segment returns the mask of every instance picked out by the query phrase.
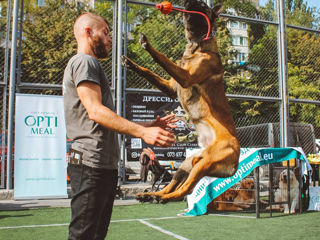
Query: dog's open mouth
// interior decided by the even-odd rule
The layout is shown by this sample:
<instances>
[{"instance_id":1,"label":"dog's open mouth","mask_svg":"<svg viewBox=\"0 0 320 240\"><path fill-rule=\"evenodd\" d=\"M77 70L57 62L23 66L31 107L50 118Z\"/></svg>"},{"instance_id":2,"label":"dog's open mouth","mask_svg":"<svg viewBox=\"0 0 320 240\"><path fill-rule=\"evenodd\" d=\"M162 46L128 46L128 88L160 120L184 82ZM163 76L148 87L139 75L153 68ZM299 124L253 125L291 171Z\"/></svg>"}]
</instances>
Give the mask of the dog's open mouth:
<instances>
[{"instance_id":1,"label":"dog's open mouth","mask_svg":"<svg viewBox=\"0 0 320 240\"><path fill-rule=\"evenodd\" d=\"M184 13L184 20L186 25L186 29L188 33L190 36L190 38L194 40L201 37L208 32L208 24L206 20L202 15L189 13ZM208 17L211 22L211 10L204 2L196 0L185 0L184 2L184 6L186 10L190 11L194 11L201 12L208 16Z\"/></svg>"},{"instance_id":2,"label":"dog's open mouth","mask_svg":"<svg viewBox=\"0 0 320 240\"><path fill-rule=\"evenodd\" d=\"M284 175L281 179L283 183L287 183L287 177L285 176Z\"/></svg>"}]
</instances>

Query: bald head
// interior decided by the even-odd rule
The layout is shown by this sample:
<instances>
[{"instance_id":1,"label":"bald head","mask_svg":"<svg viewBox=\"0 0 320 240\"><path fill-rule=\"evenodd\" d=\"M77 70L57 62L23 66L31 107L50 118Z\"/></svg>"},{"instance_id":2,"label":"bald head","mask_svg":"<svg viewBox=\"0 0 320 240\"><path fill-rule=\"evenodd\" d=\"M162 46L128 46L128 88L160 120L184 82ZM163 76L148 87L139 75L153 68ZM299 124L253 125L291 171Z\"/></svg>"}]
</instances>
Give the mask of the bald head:
<instances>
[{"instance_id":1,"label":"bald head","mask_svg":"<svg viewBox=\"0 0 320 240\"><path fill-rule=\"evenodd\" d=\"M102 17L102 16L87 12L82 14L76 19L76 20L74 24L74 32L75 38L76 38L78 42L82 35L83 35L86 28L88 28L94 30L101 26L101 24L107 23L105 24L109 25L108 24L107 20Z\"/></svg>"},{"instance_id":2,"label":"bald head","mask_svg":"<svg viewBox=\"0 0 320 240\"><path fill-rule=\"evenodd\" d=\"M91 13L87 12L79 16L76 20L74 24L74 34L78 44L78 53L82 53L91 55L97 58L104 58L108 56L108 52L111 47L112 41L111 37L109 36L110 32L108 23L106 19L101 16Z\"/></svg>"}]
</instances>

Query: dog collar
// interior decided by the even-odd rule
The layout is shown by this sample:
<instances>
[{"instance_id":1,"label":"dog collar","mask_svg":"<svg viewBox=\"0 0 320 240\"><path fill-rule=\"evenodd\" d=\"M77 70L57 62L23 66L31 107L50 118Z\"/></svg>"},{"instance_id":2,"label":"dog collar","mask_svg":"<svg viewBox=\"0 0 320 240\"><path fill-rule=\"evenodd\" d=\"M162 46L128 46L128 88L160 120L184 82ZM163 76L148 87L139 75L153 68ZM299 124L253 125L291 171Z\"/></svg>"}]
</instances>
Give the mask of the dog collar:
<instances>
[{"instance_id":1,"label":"dog collar","mask_svg":"<svg viewBox=\"0 0 320 240\"><path fill-rule=\"evenodd\" d=\"M212 28L209 35L207 33L201 36L201 39L205 40L209 40L217 36L217 32Z\"/></svg>"}]
</instances>

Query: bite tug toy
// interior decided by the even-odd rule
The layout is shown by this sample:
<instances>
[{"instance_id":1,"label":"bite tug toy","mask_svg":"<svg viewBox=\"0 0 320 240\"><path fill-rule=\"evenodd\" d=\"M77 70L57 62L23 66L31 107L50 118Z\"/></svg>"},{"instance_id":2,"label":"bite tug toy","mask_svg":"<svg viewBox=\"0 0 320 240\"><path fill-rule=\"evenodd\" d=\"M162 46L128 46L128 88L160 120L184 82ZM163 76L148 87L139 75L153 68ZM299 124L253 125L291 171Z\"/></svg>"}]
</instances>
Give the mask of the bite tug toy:
<instances>
[{"instance_id":1,"label":"bite tug toy","mask_svg":"<svg viewBox=\"0 0 320 240\"><path fill-rule=\"evenodd\" d=\"M206 37L202 40L208 40L210 35L211 28L211 24L209 19L208 16L201 12L195 11L191 11L177 8L173 7L171 3L167 1L165 1L158 4L156 4L156 8L162 12L160 13L167 14L171 13L172 10L189 13L195 14L199 14L203 16L206 20L208 24L208 31Z\"/></svg>"}]
</instances>

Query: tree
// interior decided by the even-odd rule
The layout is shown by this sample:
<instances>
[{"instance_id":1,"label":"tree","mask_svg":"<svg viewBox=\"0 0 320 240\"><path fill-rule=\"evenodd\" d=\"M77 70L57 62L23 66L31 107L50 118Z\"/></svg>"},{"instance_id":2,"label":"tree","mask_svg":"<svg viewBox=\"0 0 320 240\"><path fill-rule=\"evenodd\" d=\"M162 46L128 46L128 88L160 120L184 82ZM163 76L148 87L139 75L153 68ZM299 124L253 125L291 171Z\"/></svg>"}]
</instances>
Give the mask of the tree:
<instances>
[{"instance_id":1,"label":"tree","mask_svg":"<svg viewBox=\"0 0 320 240\"><path fill-rule=\"evenodd\" d=\"M69 3L61 0L47 0L44 7L40 7L36 6L32 8L27 9L26 14L26 19L23 24L22 58L21 66L22 70L21 77L24 82L38 82L54 84L61 84L63 76L63 72L68 60L76 52L76 45L73 33L73 23L79 13L79 10L73 2Z\"/></svg>"},{"instance_id":2,"label":"tree","mask_svg":"<svg viewBox=\"0 0 320 240\"><path fill-rule=\"evenodd\" d=\"M22 59L21 67L22 71L21 76L23 82L54 84L62 84L63 73L68 61L76 52L76 42L73 33L73 25L75 20L82 12L89 11L94 11L105 17L109 20L111 19L110 24L112 24L112 9L110 3L102 2L96 4L98 8L92 9L85 4L79 4L75 1L53 0L46 0L44 6L40 7L35 4L29 4L25 10L25 19L23 23ZM100 60L107 72L111 71L109 60Z\"/></svg>"},{"instance_id":3,"label":"tree","mask_svg":"<svg viewBox=\"0 0 320 240\"><path fill-rule=\"evenodd\" d=\"M318 100L320 96L319 86L320 82L320 51L319 44L320 38L315 34L287 27L288 66L289 86L290 98L301 99ZM278 66L277 57L278 53L277 42L277 32L275 27L269 26L262 38L257 41L252 47L250 51L248 65L253 64L259 66L259 71L253 72L246 86L246 92L255 93L254 95L269 96L279 96L278 89ZM311 27L318 23L314 16L314 10L306 7L306 4L301 1L287 1L287 24ZM315 105L309 104L290 104L290 121L312 123L315 127L319 127L319 116L320 112ZM244 106L234 105L240 109L243 109L247 116L261 117L265 119L272 119L274 113L278 111L278 104L260 103L254 101L248 102ZM270 0L266 7L271 11L270 16L274 16L274 10ZM244 79L241 83L245 84Z\"/></svg>"}]
</instances>

